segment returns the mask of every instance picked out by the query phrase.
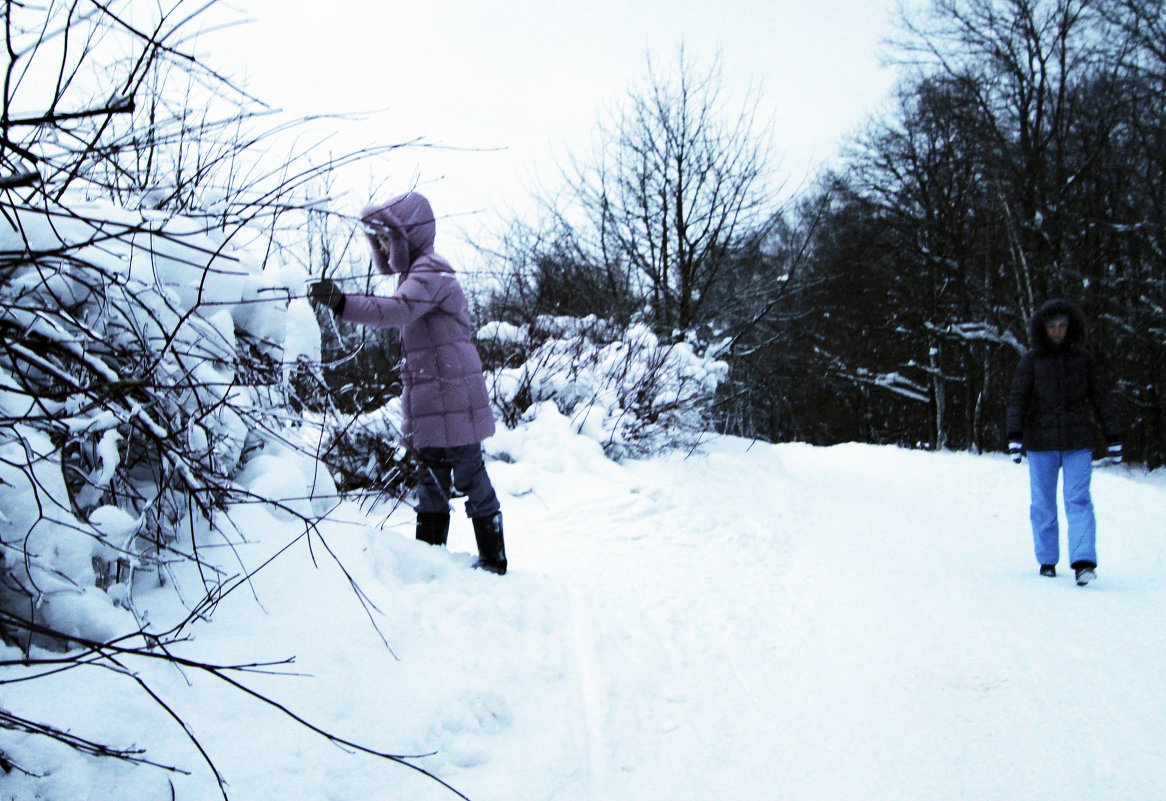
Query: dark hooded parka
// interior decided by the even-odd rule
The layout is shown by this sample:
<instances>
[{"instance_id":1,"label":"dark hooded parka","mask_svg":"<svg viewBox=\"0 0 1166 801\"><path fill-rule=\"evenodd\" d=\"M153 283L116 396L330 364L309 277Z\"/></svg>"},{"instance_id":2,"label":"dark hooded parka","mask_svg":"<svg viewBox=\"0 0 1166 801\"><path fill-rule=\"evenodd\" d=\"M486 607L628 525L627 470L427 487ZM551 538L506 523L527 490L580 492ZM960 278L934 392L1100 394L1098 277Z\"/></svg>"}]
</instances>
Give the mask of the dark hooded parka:
<instances>
[{"instance_id":1,"label":"dark hooded parka","mask_svg":"<svg viewBox=\"0 0 1166 801\"><path fill-rule=\"evenodd\" d=\"M1097 364L1087 349L1087 322L1083 312L1068 300L1058 299L1047 302L1035 313L1030 322L1031 350L1022 357L1013 379L1007 413L1007 431L1010 440L1022 443L1026 451L1053 451L1094 450L1098 424L1107 442L1119 442L1120 434L1108 386ZM1050 341L1045 324L1059 315L1068 319L1067 333L1060 344Z\"/></svg>"}]
</instances>

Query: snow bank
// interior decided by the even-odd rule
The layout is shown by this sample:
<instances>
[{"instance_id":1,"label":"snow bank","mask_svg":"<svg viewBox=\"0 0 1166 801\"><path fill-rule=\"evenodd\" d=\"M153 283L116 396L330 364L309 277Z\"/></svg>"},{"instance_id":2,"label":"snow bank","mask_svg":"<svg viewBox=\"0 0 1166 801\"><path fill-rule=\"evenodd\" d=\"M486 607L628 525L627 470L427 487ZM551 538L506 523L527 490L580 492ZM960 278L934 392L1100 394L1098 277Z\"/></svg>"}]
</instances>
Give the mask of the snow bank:
<instances>
[{"instance_id":1,"label":"snow bank","mask_svg":"<svg viewBox=\"0 0 1166 801\"><path fill-rule=\"evenodd\" d=\"M5 584L0 593L0 608L50 627L67 636L102 641L137 630L127 581L180 532L194 501L182 493L222 492L236 474L242 474L241 489L281 510L313 515L334 501L335 486L313 461L288 474L283 469L294 460L278 446L279 436L255 436L261 421L284 418L284 397L240 371L239 349L251 347L282 365L284 384L298 360L319 358L319 333L313 312L301 296L305 275L276 264L267 269L234 243L242 238L207 225L203 220L68 200L47 209L8 205L0 226L0 249L10 267L0 291L0 316L8 329L24 333L0 365L0 524ZM199 472L215 476L218 487L204 486ZM248 465L252 453L266 462Z\"/></svg>"},{"instance_id":2,"label":"snow bank","mask_svg":"<svg viewBox=\"0 0 1166 801\"><path fill-rule=\"evenodd\" d=\"M537 412L538 405L551 400L570 420L574 431L596 441L613 458L643 456L670 448L689 446L709 428L708 411L718 386L727 375L728 365L717 358L715 347L699 352L690 342L664 343L646 326L634 325L623 331L615 331L604 322L593 317L583 319L541 317L532 332L521 332L513 326L494 323L479 330L479 339L513 347L523 355L520 367L498 369L488 377L500 418L507 419Z\"/></svg>"},{"instance_id":3,"label":"snow bank","mask_svg":"<svg viewBox=\"0 0 1166 801\"><path fill-rule=\"evenodd\" d=\"M490 446L508 460L489 463L502 497L512 572L503 578L470 569L474 548L469 523L455 514L448 550L415 542L408 509L384 516L344 502L312 533L257 506L240 507L234 547L218 551L216 564L235 571L259 569L175 650L185 658L228 664L295 658L294 663L237 678L328 731L410 759L473 799L635 798L639 801L698 801L721 797L799 801L952 797L983 801L1114 801L1155 796L1166 769L1152 748L1164 714L1146 700L1166 692L1159 656L1166 643L1156 616L1166 601L1161 520L1166 514L1166 477L1122 469L1098 469L1094 483L1103 558L1098 581L1086 588L1037 575L1028 533L1026 473L1004 458L854 445L818 448L710 437L699 452L612 463L551 404ZM134 660L132 668L197 734L238 799L332 798L341 801L382 797L429 801L457 796L403 766L335 747L276 711L202 674ZM0 750L44 778L10 774L3 788L15 797L113 797L134 800L215 797L215 780L179 727L126 676L94 669L0 689L0 704L30 717L49 716L89 698L73 733L116 743L148 744L150 757L191 771L174 776L43 747L27 735L0 731ZM186 614L168 587L141 597L160 627ZM202 581L186 566L174 574L183 595L196 598Z\"/></svg>"}]
</instances>

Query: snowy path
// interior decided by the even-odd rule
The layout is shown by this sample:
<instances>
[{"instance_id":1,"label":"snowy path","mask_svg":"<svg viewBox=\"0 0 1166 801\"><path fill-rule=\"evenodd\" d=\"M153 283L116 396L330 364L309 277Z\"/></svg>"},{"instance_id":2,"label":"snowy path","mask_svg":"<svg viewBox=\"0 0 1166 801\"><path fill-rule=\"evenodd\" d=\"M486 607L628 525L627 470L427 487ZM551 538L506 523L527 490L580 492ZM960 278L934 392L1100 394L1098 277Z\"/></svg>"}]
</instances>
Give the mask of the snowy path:
<instances>
[{"instance_id":1,"label":"snowy path","mask_svg":"<svg viewBox=\"0 0 1166 801\"><path fill-rule=\"evenodd\" d=\"M634 464L624 468L632 491L589 498L583 491L538 513L530 502L515 517L514 557L565 588L570 608L586 731L586 774L564 798L1012 799L1029 798L1152 798L1166 777L1166 740L1160 735L1166 686L1157 664L1166 641L1160 625L1146 625L1145 612L1163 608L1163 528L1146 531L1146 520L1166 521L1166 502L1159 491L1154 510L1122 495L1145 489L1100 471L1097 482L1103 565L1097 585L1077 589L1066 566L1054 581L1036 576L1027 540L1024 470L998 460L857 447L830 449L756 447L751 454L721 452L670 465Z\"/></svg>"},{"instance_id":2,"label":"snowy path","mask_svg":"<svg viewBox=\"0 0 1166 801\"><path fill-rule=\"evenodd\" d=\"M182 652L224 665L296 657L283 675L247 674L247 683L331 732L413 760L475 801L921 801L1125 801L1161 798L1166 781L1166 625L1166 475L1099 470L1094 483L1099 522L1099 581L1078 589L1065 565L1056 579L1038 577L1029 543L1025 470L1003 459L850 445L827 449L718 439L703 454L614 465L584 439L533 428L520 439L498 436L490 469L503 498L511 573L502 578L469 569L473 548L468 522L455 518L448 551L415 543L407 509L387 520L345 503L310 541L300 540L220 607ZM403 767L338 748L204 676L143 663L139 673L201 739L230 785L231 800L449 801L455 794ZM171 775L64 757L41 766L49 778L17 786L15 776L0 777L0 796L82 798L157 799L217 798L214 779L172 720L132 686L109 671L56 675L37 697L6 696L28 715L61 719L77 697L92 704L77 733L124 743L148 726L150 756L193 772ZM227 556L257 566L303 531L252 506L235 514L248 539ZM393 648L381 644L324 541L377 608L373 616ZM155 620L184 614L167 588L150 607ZM197 597L197 575L188 575L187 597Z\"/></svg>"}]
</instances>

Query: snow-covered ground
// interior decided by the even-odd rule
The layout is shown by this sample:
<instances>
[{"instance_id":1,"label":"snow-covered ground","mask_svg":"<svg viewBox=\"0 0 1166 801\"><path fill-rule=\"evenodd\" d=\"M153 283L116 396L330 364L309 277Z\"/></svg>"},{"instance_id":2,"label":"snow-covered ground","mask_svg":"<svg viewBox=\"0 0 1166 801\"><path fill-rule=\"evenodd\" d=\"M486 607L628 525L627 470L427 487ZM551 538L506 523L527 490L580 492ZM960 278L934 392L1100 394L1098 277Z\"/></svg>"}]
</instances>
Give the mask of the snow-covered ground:
<instances>
[{"instance_id":1,"label":"snow-covered ground","mask_svg":"<svg viewBox=\"0 0 1166 801\"><path fill-rule=\"evenodd\" d=\"M1002 457L920 452L856 445L821 448L711 438L699 452L616 464L605 459L594 441L569 434L565 420L549 413L489 441L490 471L503 498L511 572L503 578L472 570L472 534L458 510L448 551L415 543L408 509L386 514L341 504L311 536L260 507L234 510L247 542L222 552L221 564L257 566L298 536L286 552L225 598L180 654L225 665L296 658L293 664L236 678L333 734L410 760L475 801L781 799L791 801L922 799L1119 801L1159 798L1166 783L1166 625L1166 476L1124 467L1098 469L1094 479L1101 562L1096 583L1079 589L1063 561L1057 579L1038 577L1027 526L1027 471ZM237 801L447 799L455 793L403 765L339 747L200 671L135 661L131 666L206 748ZM95 668L3 688L2 705L29 718L70 721L73 734L118 745L147 745L150 758L191 771L184 775L96 760L8 733L0 748L43 779L0 775L2 799L160 799L217 798L214 776L172 718L128 677ZM158 592L150 609L155 625L182 614L169 590ZM377 611L367 615L337 559Z\"/></svg>"}]
</instances>

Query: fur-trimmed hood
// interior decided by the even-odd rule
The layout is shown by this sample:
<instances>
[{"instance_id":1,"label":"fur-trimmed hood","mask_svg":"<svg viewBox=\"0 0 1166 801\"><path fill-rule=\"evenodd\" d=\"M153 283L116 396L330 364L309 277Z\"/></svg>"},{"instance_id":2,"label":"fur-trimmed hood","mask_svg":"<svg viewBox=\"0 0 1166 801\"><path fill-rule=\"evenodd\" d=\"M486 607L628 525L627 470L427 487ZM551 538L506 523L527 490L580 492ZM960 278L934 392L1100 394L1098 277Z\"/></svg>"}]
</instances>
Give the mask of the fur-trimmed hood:
<instances>
[{"instance_id":1,"label":"fur-trimmed hood","mask_svg":"<svg viewBox=\"0 0 1166 801\"><path fill-rule=\"evenodd\" d=\"M383 274L405 274L421 256L433 253L436 230L435 216L429 201L420 193L410 192L380 204L371 204L363 210L361 216L377 268ZM388 259L377 242L377 234L389 237L391 253ZM438 268L451 269L443 260L434 259L439 262Z\"/></svg>"},{"instance_id":2,"label":"fur-trimmed hood","mask_svg":"<svg viewBox=\"0 0 1166 801\"><path fill-rule=\"evenodd\" d=\"M1058 315L1064 315L1069 319L1068 330L1065 339L1060 347L1087 350L1088 338L1088 325L1086 317L1079 307L1070 301L1063 299L1053 299L1043 304L1032 317L1029 328L1031 347L1038 352L1049 352L1055 349L1046 334L1045 325L1049 319Z\"/></svg>"}]
</instances>

